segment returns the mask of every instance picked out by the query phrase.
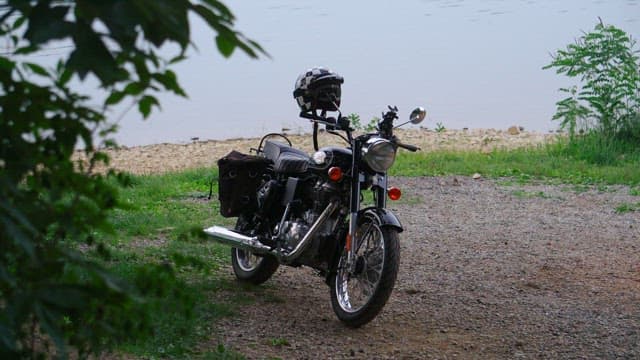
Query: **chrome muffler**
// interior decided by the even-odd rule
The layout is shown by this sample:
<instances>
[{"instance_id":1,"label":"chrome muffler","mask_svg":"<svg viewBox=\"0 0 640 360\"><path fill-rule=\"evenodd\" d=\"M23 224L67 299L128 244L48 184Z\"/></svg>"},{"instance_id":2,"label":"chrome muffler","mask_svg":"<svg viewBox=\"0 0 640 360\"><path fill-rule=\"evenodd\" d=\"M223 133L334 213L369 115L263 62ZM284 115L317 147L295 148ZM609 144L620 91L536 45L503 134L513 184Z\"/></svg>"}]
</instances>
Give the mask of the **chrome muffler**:
<instances>
[{"instance_id":1,"label":"chrome muffler","mask_svg":"<svg viewBox=\"0 0 640 360\"><path fill-rule=\"evenodd\" d=\"M309 246L313 237L317 231L333 213L338 207L338 202L331 202L312 225L303 238L296 246L293 250L284 252L280 249L273 249L260 242L257 237L250 237L236 232L220 226L213 226L203 230L209 237L218 242L240 249L249 251L255 254L262 255L270 254L278 258L281 263L289 263L297 259Z\"/></svg>"},{"instance_id":2,"label":"chrome muffler","mask_svg":"<svg viewBox=\"0 0 640 360\"><path fill-rule=\"evenodd\" d=\"M214 226L204 229L204 232L214 240L221 243L226 244L239 249L250 251L256 254L271 254L271 248L261 243L257 237L249 237L220 226Z\"/></svg>"}]
</instances>

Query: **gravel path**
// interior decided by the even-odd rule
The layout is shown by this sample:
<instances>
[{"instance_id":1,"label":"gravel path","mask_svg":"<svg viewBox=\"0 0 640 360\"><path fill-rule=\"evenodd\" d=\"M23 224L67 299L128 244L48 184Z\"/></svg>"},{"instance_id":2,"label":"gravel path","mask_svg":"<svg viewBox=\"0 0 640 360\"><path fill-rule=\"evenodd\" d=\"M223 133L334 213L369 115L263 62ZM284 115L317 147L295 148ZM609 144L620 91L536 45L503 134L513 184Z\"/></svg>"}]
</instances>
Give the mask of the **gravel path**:
<instances>
[{"instance_id":1,"label":"gravel path","mask_svg":"<svg viewBox=\"0 0 640 360\"><path fill-rule=\"evenodd\" d=\"M240 316L224 319L212 325L217 332L202 349L213 349L221 343L254 359L277 357L285 359L486 358L640 358L640 216L638 212L616 213L615 208L622 203L637 203L640 197L630 195L629 188L624 186L579 192L569 186L533 185L510 185L500 181L462 177L423 178L395 178L392 183L404 189L405 200L389 205L403 221L406 230L401 234L401 267L395 289L381 315L363 328L353 330L341 325L331 310L328 287L308 269L281 268L267 284L263 292L246 292L255 302L242 308ZM224 277L233 278L230 266Z\"/></svg>"}]
</instances>

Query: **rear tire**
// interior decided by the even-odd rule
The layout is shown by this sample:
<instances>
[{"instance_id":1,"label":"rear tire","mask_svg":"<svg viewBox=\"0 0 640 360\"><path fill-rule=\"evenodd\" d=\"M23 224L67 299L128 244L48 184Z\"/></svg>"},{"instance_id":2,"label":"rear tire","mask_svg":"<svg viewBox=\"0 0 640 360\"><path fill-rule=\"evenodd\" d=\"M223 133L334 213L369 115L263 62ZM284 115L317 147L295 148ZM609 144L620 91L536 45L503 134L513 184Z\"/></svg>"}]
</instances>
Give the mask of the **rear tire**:
<instances>
[{"instance_id":1,"label":"rear tire","mask_svg":"<svg viewBox=\"0 0 640 360\"><path fill-rule=\"evenodd\" d=\"M258 256L249 251L233 248L231 250L232 265L236 278L240 281L250 283L255 285L259 285L269 280L278 268L279 264L276 258L270 255Z\"/></svg>"},{"instance_id":2,"label":"rear tire","mask_svg":"<svg viewBox=\"0 0 640 360\"><path fill-rule=\"evenodd\" d=\"M232 266L235 276L239 281L259 285L267 281L275 272L279 266L277 259L270 255L256 255L249 251L235 248L231 248L231 254ZM244 215L240 215L236 221L235 231L247 235L252 231L254 227L253 222L249 220L250 216Z\"/></svg>"},{"instance_id":3,"label":"rear tire","mask_svg":"<svg viewBox=\"0 0 640 360\"><path fill-rule=\"evenodd\" d=\"M381 228L377 220L368 216L359 227L353 246L357 246L354 269L347 269L345 265L347 253L344 249L339 262L336 274L331 280L330 287L332 307L338 318L349 327L357 328L373 320L385 305L393 289L398 274L400 253L398 232L395 228L385 227ZM360 242L360 246L355 245Z\"/></svg>"}]
</instances>

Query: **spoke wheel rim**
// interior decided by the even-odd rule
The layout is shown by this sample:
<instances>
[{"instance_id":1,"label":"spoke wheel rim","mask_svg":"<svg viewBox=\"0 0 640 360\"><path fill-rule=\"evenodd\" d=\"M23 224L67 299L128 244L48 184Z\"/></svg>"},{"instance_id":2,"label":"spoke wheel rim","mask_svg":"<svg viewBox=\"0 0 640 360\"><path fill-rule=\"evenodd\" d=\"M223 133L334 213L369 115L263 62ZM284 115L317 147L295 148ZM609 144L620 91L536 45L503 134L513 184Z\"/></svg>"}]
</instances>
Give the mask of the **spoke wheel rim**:
<instances>
[{"instance_id":1,"label":"spoke wheel rim","mask_svg":"<svg viewBox=\"0 0 640 360\"><path fill-rule=\"evenodd\" d=\"M355 254L356 264L352 269L348 269L346 265L347 255L345 250L340 260L336 277L335 287L338 303L342 310L349 313L354 313L360 310L366 306L373 296L381 279L385 257L384 239L382 231L377 224L369 223L364 225L360 228L364 231L359 237L356 232L356 239L357 249Z\"/></svg>"},{"instance_id":2,"label":"spoke wheel rim","mask_svg":"<svg viewBox=\"0 0 640 360\"><path fill-rule=\"evenodd\" d=\"M249 272L254 271L260 264L263 258L256 255L249 251L238 249L236 249L236 254L238 266L244 271Z\"/></svg>"}]
</instances>

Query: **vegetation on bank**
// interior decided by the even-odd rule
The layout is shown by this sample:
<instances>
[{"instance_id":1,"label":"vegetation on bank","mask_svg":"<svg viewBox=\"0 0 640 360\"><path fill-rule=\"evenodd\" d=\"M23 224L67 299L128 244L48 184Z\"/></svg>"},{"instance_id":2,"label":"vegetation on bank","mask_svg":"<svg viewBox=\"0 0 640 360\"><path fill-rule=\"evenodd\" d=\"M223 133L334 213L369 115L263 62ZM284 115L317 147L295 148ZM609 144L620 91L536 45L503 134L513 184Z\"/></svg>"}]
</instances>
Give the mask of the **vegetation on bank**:
<instances>
[{"instance_id":1,"label":"vegetation on bank","mask_svg":"<svg viewBox=\"0 0 640 360\"><path fill-rule=\"evenodd\" d=\"M605 184L635 185L640 184L640 153L632 153L623 155L605 164L595 164L573 153L568 142L560 142L553 144L532 148L526 148L510 150L495 150L491 153L456 151L448 151L410 154L406 153L400 153L395 165L391 170L391 175L406 176L471 175L478 173L485 177L493 178L504 177L513 177L526 181L535 179L555 183L592 185Z\"/></svg>"},{"instance_id":2,"label":"vegetation on bank","mask_svg":"<svg viewBox=\"0 0 640 360\"><path fill-rule=\"evenodd\" d=\"M578 159L598 164L613 164L631 157L637 159L640 155L640 59L635 40L622 30L612 25L607 25L600 21L591 32L585 33L564 49L558 50L553 56L552 62L543 69L555 69L557 73L571 78L574 86L560 89L567 97L557 102L557 111L552 119L560 121L560 126L569 132L569 141L561 151Z\"/></svg>"}]
</instances>

